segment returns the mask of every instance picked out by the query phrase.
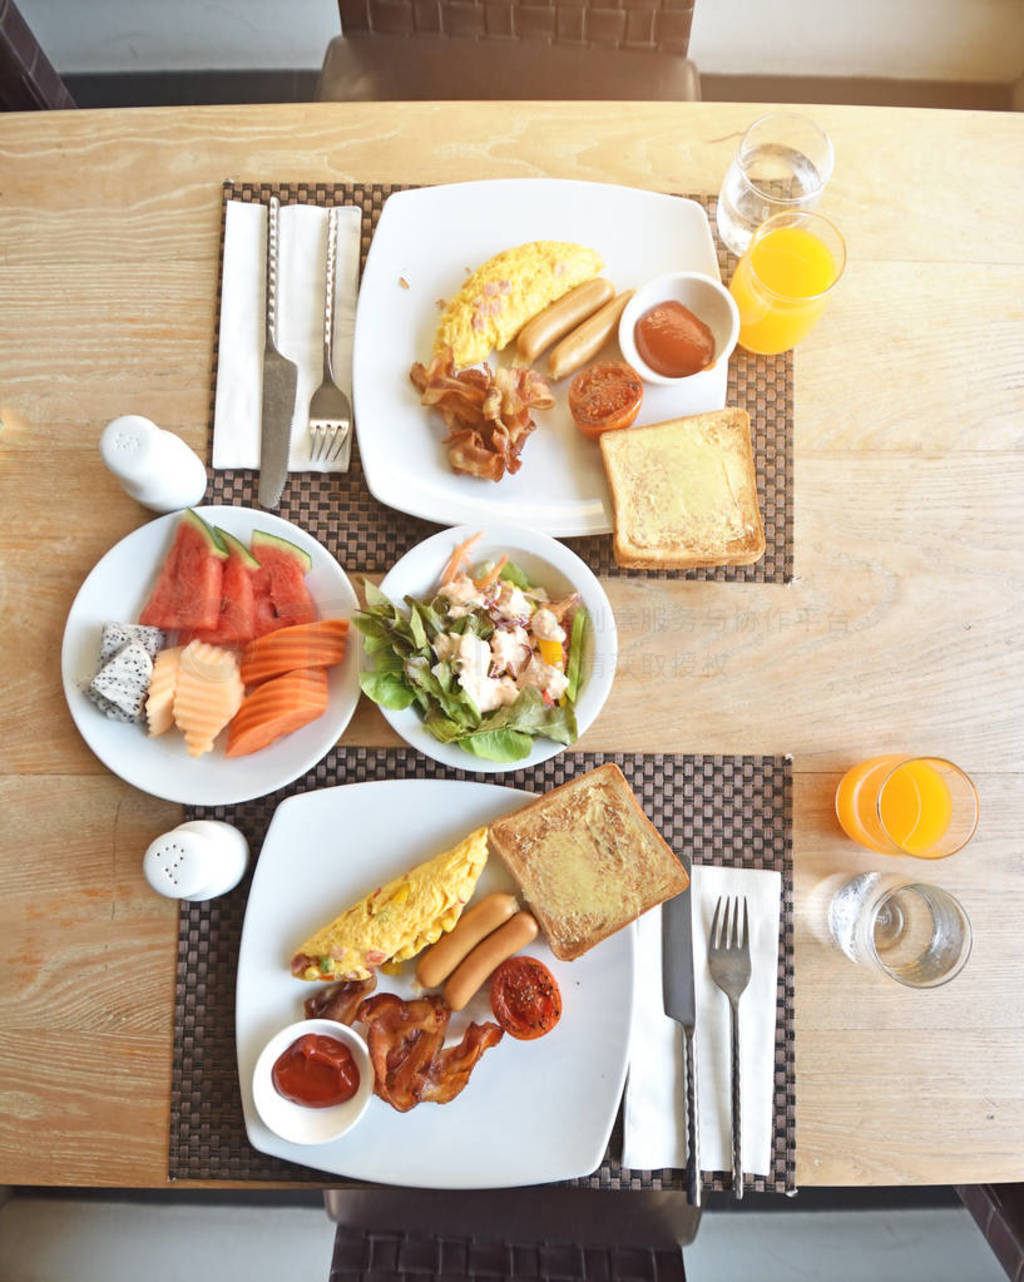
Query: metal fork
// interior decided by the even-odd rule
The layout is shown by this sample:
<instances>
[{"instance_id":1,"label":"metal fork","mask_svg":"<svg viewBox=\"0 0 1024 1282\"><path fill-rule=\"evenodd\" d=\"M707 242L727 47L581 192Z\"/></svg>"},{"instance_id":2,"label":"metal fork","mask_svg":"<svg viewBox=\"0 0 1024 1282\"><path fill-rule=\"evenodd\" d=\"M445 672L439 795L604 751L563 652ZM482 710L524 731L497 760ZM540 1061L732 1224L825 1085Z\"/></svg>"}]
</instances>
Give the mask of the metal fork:
<instances>
[{"instance_id":1,"label":"metal fork","mask_svg":"<svg viewBox=\"0 0 1024 1282\"><path fill-rule=\"evenodd\" d=\"M743 1195L743 1179L741 1147L740 1057L739 1052L739 1000L749 983L751 972L747 899L743 896L742 937L739 931L739 897L731 904L728 898L720 897L714 913L709 939L708 955L710 972L713 980L729 999L731 1012L731 1090L732 1112L732 1183L734 1196L740 1200Z\"/></svg>"},{"instance_id":2,"label":"metal fork","mask_svg":"<svg viewBox=\"0 0 1024 1282\"><path fill-rule=\"evenodd\" d=\"M336 207L331 207L328 213L327 260L323 341L323 375L321 383L312 396L309 408L309 425L311 437L310 457L313 462L339 463L341 471L348 471L351 452L352 410L348 395L336 382L333 370L334 309L338 227Z\"/></svg>"}]
</instances>

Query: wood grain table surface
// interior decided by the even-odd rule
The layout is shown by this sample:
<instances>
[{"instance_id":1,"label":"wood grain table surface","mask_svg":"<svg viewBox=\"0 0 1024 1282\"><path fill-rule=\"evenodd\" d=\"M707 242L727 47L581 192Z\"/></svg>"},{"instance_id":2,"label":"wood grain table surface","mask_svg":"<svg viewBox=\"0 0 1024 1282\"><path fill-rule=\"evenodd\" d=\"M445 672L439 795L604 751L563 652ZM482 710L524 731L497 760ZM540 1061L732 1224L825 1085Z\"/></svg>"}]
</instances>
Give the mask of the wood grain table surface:
<instances>
[{"instance_id":1,"label":"wood grain table surface","mask_svg":"<svg viewBox=\"0 0 1024 1282\"><path fill-rule=\"evenodd\" d=\"M1024 684L1021 675L1024 592L1024 115L817 106L807 110L833 135L836 171L821 205L846 234L850 265L827 314L795 355L795 580L788 586L607 579L620 631L621 663L610 699L580 749L701 753L793 753L795 784L798 1184L1005 1182L1024 1178ZM180 819L180 810L123 785L94 758L75 730L60 691L59 652L66 611L88 570L115 542L149 518L101 467L96 441L107 420L141 412L203 450L207 428L223 179L428 182L554 175L666 191L715 193L744 126L762 112L754 104L340 104L86 111L0 117L0 672L0 1183L147 1186L166 1184L177 905L151 894L140 873L144 847ZM954 984L915 993L850 964L821 939L827 879L869 869L924 876L960 895L975 923L975 953ZM950 756L974 777L981 793L981 827L967 850L938 865L865 854L838 832L830 799L843 768L867 754L905 750ZM397 741L364 699L343 742L383 746Z\"/></svg>"}]
</instances>

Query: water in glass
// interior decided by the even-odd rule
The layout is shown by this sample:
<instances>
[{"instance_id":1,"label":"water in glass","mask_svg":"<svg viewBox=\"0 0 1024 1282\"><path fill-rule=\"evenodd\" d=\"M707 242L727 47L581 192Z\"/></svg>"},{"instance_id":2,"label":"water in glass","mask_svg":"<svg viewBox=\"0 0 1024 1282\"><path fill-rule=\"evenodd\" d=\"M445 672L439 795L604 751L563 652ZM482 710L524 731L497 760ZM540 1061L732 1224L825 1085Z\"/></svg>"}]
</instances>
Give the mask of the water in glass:
<instances>
[{"instance_id":1,"label":"water in glass","mask_svg":"<svg viewBox=\"0 0 1024 1282\"><path fill-rule=\"evenodd\" d=\"M828 177L820 172L811 159L793 147L775 143L764 143L734 158L726 174L717 204L717 225L722 240L736 255L743 255L755 231L766 219L780 212L813 209L817 203Z\"/></svg>"},{"instance_id":2,"label":"water in glass","mask_svg":"<svg viewBox=\"0 0 1024 1282\"><path fill-rule=\"evenodd\" d=\"M855 962L875 964L898 981L911 987L930 987L950 979L964 966L971 948L971 926L959 902L940 889L920 883L909 883L877 873L864 873L847 882L832 899L829 912L829 927L835 943Z\"/></svg>"}]
</instances>

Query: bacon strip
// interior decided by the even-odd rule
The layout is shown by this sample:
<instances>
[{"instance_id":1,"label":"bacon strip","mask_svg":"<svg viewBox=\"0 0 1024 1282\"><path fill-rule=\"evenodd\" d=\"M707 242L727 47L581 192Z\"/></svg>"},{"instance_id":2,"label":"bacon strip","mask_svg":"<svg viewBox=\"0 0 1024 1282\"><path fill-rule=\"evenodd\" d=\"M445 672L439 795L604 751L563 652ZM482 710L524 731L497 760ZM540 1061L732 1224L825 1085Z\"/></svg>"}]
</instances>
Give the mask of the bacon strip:
<instances>
[{"instance_id":1,"label":"bacon strip","mask_svg":"<svg viewBox=\"0 0 1024 1282\"><path fill-rule=\"evenodd\" d=\"M348 1025L352 1023L360 1004L376 988L377 978L372 974L369 978L361 980L343 980L315 993L304 1001L304 1010L306 1018L324 1018Z\"/></svg>"},{"instance_id":2,"label":"bacon strip","mask_svg":"<svg viewBox=\"0 0 1024 1282\"><path fill-rule=\"evenodd\" d=\"M375 1074L374 1092L398 1111L406 1112L422 1101L445 1103L456 1097L466 1085L473 1068L484 1051L501 1039L503 1031L494 1024L470 1024L458 1046L442 1049L451 1012L440 996L429 996L405 1002L393 994L385 993L366 999L358 1008L354 1019L367 1024L367 1042Z\"/></svg>"},{"instance_id":3,"label":"bacon strip","mask_svg":"<svg viewBox=\"0 0 1024 1282\"><path fill-rule=\"evenodd\" d=\"M546 382L533 369L472 368L456 373L451 348L433 357L428 367L418 362L411 367L410 378L421 397L421 403L439 409L448 431L449 461L454 471L497 481L507 472L515 473L521 465L519 456L527 438L536 427L530 411L551 408L556 402Z\"/></svg>"},{"instance_id":4,"label":"bacon strip","mask_svg":"<svg viewBox=\"0 0 1024 1282\"><path fill-rule=\"evenodd\" d=\"M484 1052L503 1038L503 1030L496 1024L489 1022L484 1024L473 1023L468 1026L461 1041L458 1045L443 1049L436 1055L421 1097L422 1101L444 1104L455 1098L466 1086L473 1069Z\"/></svg>"}]
</instances>

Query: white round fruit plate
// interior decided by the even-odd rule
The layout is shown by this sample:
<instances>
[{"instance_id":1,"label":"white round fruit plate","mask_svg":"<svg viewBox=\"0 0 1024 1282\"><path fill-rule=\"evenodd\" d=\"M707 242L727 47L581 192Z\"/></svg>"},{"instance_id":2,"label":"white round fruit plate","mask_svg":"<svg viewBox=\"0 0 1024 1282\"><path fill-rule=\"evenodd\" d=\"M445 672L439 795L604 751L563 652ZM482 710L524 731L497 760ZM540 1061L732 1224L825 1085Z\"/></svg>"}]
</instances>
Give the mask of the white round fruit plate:
<instances>
[{"instance_id":1,"label":"white round fruit plate","mask_svg":"<svg viewBox=\"0 0 1024 1282\"><path fill-rule=\"evenodd\" d=\"M179 804L212 806L236 803L275 791L305 773L326 755L346 728L359 698L358 667L360 646L351 636L343 663L328 670L328 706L325 713L301 729L284 736L259 752L229 760L224 754L222 743L200 758L189 757L182 736L173 730L159 737L149 737L144 726L110 720L87 698L83 688L94 674L104 624L136 622L147 600L182 514L173 513L143 525L116 544L90 572L71 606L64 632L61 661L63 685L71 716L90 749L114 774L143 791ZM305 581L321 618L348 618L357 608L357 597L344 571L330 553L301 528L268 513L243 507L210 505L195 509L208 525L217 525L247 544L254 530L261 530L292 542L310 556L312 564Z\"/></svg>"}]
</instances>

